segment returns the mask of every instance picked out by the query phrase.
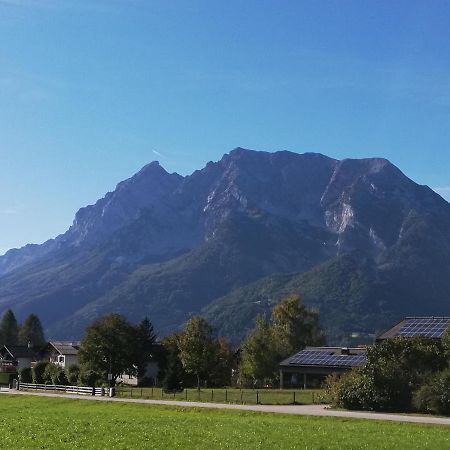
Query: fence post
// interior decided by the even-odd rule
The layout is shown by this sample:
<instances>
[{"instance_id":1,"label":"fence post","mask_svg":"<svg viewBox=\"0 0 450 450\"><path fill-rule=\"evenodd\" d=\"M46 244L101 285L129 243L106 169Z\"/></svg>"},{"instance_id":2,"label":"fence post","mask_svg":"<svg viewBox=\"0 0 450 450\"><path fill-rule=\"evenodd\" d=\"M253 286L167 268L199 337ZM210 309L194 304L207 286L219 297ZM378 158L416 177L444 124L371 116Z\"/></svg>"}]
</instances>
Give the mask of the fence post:
<instances>
[{"instance_id":1,"label":"fence post","mask_svg":"<svg viewBox=\"0 0 450 450\"><path fill-rule=\"evenodd\" d=\"M259 393L260 392L256 391L256 403L258 406L259 402Z\"/></svg>"},{"instance_id":2,"label":"fence post","mask_svg":"<svg viewBox=\"0 0 450 450\"><path fill-rule=\"evenodd\" d=\"M92 396L95 396L95 387L92 387L92 391L91 392Z\"/></svg>"},{"instance_id":3,"label":"fence post","mask_svg":"<svg viewBox=\"0 0 450 450\"><path fill-rule=\"evenodd\" d=\"M211 393L211 401L214 401L214 392L212 388Z\"/></svg>"},{"instance_id":4,"label":"fence post","mask_svg":"<svg viewBox=\"0 0 450 450\"><path fill-rule=\"evenodd\" d=\"M225 402L227 402L227 388L225 391Z\"/></svg>"},{"instance_id":5,"label":"fence post","mask_svg":"<svg viewBox=\"0 0 450 450\"><path fill-rule=\"evenodd\" d=\"M151 396L153 399L153 386L151 389Z\"/></svg>"},{"instance_id":6,"label":"fence post","mask_svg":"<svg viewBox=\"0 0 450 450\"><path fill-rule=\"evenodd\" d=\"M185 390L185 399L187 402L188 396L187 387Z\"/></svg>"},{"instance_id":7,"label":"fence post","mask_svg":"<svg viewBox=\"0 0 450 450\"><path fill-rule=\"evenodd\" d=\"M201 392L199 388L198 390L198 398L199 402L201 398Z\"/></svg>"},{"instance_id":8,"label":"fence post","mask_svg":"<svg viewBox=\"0 0 450 450\"><path fill-rule=\"evenodd\" d=\"M243 393L242 389L240 393L241 395L240 394L241 402L242 404L243 402Z\"/></svg>"},{"instance_id":9,"label":"fence post","mask_svg":"<svg viewBox=\"0 0 450 450\"><path fill-rule=\"evenodd\" d=\"M296 404L296 393L294 390L293 395L293 404Z\"/></svg>"}]
</instances>

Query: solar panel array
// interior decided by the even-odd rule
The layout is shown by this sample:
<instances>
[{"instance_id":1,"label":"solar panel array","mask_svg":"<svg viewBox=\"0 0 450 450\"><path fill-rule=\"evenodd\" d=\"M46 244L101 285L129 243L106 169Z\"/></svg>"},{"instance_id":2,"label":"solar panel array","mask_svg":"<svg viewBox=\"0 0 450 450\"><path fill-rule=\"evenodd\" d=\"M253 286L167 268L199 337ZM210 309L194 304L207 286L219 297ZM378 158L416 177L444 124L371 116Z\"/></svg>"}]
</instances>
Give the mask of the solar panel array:
<instances>
[{"instance_id":1,"label":"solar panel array","mask_svg":"<svg viewBox=\"0 0 450 450\"><path fill-rule=\"evenodd\" d=\"M432 338L440 338L445 332L450 325L450 318L406 318L403 325L400 329L396 334L396 336L404 336L408 337L417 336L422 336Z\"/></svg>"},{"instance_id":2,"label":"solar panel array","mask_svg":"<svg viewBox=\"0 0 450 450\"><path fill-rule=\"evenodd\" d=\"M341 367L354 367L362 364L366 362L366 354L343 355L341 354L336 354L332 352L312 350L304 350L293 356L289 361L289 364L302 365L315 365Z\"/></svg>"}]
</instances>

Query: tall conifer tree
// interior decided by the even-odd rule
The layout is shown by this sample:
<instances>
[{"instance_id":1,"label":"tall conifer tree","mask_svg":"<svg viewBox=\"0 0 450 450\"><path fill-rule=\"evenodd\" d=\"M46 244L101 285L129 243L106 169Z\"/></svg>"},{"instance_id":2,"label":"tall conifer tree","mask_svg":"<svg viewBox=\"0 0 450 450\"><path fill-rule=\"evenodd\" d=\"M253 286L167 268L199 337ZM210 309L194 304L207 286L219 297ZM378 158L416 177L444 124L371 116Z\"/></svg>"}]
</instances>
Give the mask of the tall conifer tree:
<instances>
[{"instance_id":1,"label":"tall conifer tree","mask_svg":"<svg viewBox=\"0 0 450 450\"><path fill-rule=\"evenodd\" d=\"M0 334L2 341L3 345L18 345L18 326L17 321L13 312L9 308L4 314L0 323Z\"/></svg>"},{"instance_id":2,"label":"tall conifer tree","mask_svg":"<svg viewBox=\"0 0 450 450\"><path fill-rule=\"evenodd\" d=\"M19 335L19 343L23 345L27 345L29 344L33 347L40 347L45 345L45 339L42 325L38 316L34 314L30 314L26 319L23 324L20 330Z\"/></svg>"}]
</instances>

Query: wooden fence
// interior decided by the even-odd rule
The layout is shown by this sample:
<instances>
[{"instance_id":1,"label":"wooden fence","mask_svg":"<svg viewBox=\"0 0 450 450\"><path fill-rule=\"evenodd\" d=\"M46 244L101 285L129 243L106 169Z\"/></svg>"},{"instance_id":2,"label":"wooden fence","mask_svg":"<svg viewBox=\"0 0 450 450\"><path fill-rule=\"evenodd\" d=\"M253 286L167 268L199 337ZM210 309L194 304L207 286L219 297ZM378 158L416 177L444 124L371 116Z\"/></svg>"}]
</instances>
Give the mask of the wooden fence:
<instances>
[{"instance_id":1,"label":"wooden fence","mask_svg":"<svg viewBox=\"0 0 450 450\"><path fill-rule=\"evenodd\" d=\"M67 393L72 394L82 395L103 396L108 395L107 389L103 388L97 388L82 386L77 386L55 385L45 384L23 383L19 383L19 390L47 391L55 391Z\"/></svg>"}]
</instances>

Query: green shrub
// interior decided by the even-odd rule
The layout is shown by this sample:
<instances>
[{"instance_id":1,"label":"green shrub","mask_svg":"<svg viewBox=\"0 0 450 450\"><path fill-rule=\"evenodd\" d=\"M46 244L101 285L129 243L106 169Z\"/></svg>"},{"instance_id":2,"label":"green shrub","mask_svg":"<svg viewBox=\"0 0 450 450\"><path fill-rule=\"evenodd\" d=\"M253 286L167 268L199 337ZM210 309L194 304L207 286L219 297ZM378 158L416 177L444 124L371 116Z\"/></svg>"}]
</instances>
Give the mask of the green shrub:
<instances>
[{"instance_id":1,"label":"green shrub","mask_svg":"<svg viewBox=\"0 0 450 450\"><path fill-rule=\"evenodd\" d=\"M68 383L69 384L73 386L77 385L80 370L79 366L75 364L71 364L66 368L65 372Z\"/></svg>"},{"instance_id":2,"label":"green shrub","mask_svg":"<svg viewBox=\"0 0 450 450\"><path fill-rule=\"evenodd\" d=\"M69 383L66 376L64 369L61 367L59 367L58 370L55 371L55 375L53 381L54 384L57 385L62 385L67 386Z\"/></svg>"},{"instance_id":3,"label":"green shrub","mask_svg":"<svg viewBox=\"0 0 450 450\"><path fill-rule=\"evenodd\" d=\"M22 383L32 383L32 372L31 368L26 367L19 370L19 381Z\"/></svg>"},{"instance_id":4,"label":"green shrub","mask_svg":"<svg viewBox=\"0 0 450 450\"><path fill-rule=\"evenodd\" d=\"M355 410L363 410L361 409L371 410L375 409L375 404L373 388L371 381L360 369L356 369L340 376L335 376L327 379L326 386L326 397L333 406Z\"/></svg>"},{"instance_id":5,"label":"green shrub","mask_svg":"<svg viewBox=\"0 0 450 450\"><path fill-rule=\"evenodd\" d=\"M68 383L64 370L60 365L49 363L46 367L43 376L44 382L49 384L58 385L67 385Z\"/></svg>"},{"instance_id":6,"label":"green shrub","mask_svg":"<svg viewBox=\"0 0 450 450\"><path fill-rule=\"evenodd\" d=\"M423 386L414 394L414 405L417 410L423 412L429 412L444 415L450 415L450 368L447 369L435 375L429 384Z\"/></svg>"},{"instance_id":7,"label":"green shrub","mask_svg":"<svg viewBox=\"0 0 450 450\"><path fill-rule=\"evenodd\" d=\"M42 378L45 384L54 384L53 379L55 376L56 366L54 363L50 363L46 365L44 372L42 375Z\"/></svg>"},{"instance_id":8,"label":"green shrub","mask_svg":"<svg viewBox=\"0 0 450 450\"><path fill-rule=\"evenodd\" d=\"M439 407L436 399L430 407L429 395L431 391L424 389L420 391L420 387L436 373L444 369L447 364L446 356L444 348L440 342L424 338L407 338L402 337L384 341L368 350L366 364L337 379L330 378L328 382L327 393L334 405L342 408L388 411L407 411L413 408L413 392L417 391L414 402L414 407L423 410L444 411L446 407L447 397L441 393L447 392L450 397L449 381L444 376L437 378L432 387L435 397L440 393Z\"/></svg>"},{"instance_id":9,"label":"green shrub","mask_svg":"<svg viewBox=\"0 0 450 450\"><path fill-rule=\"evenodd\" d=\"M418 412L431 413L433 412L431 407L433 400L433 393L430 385L423 385L414 393L413 400L413 405L414 409L418 411Z\"/></svg>"},{"instance_id":10,"label":"green shrub","mask_svg":"<svg viewBox=\"0 0 450 450\"><path fill-rule=\"evenodd\" d=\"M102 374L94 370L82 366L79 373L78 380L78 385L83 386L96 387L97 385L101 385L104 381Z\"/></svg>"},{"instance_id":11,"label":"green shrub","mask_svg":"<svg viewBox=\"0 0 450 450\"><path fill-rule=\"evenodd\" d=\"M4 373L0 373L0 385L9 385L15 377L16 379L18 375L17 373L10 373L6 372Z\"/></svg>"},{"instance_id":12,"label":"green shrub","mask_svg":"<svg viewBox=\"0 0 450 450\"><path fill-rule=\"evenodd\" d=\"M32 370L32 379L33 383L39 384L43 384L45 382L44 379L44 373L46 369L47 365L51 364L47 361L40 361L35 364L35 365Z\"/></svg>"}]
</instances>

